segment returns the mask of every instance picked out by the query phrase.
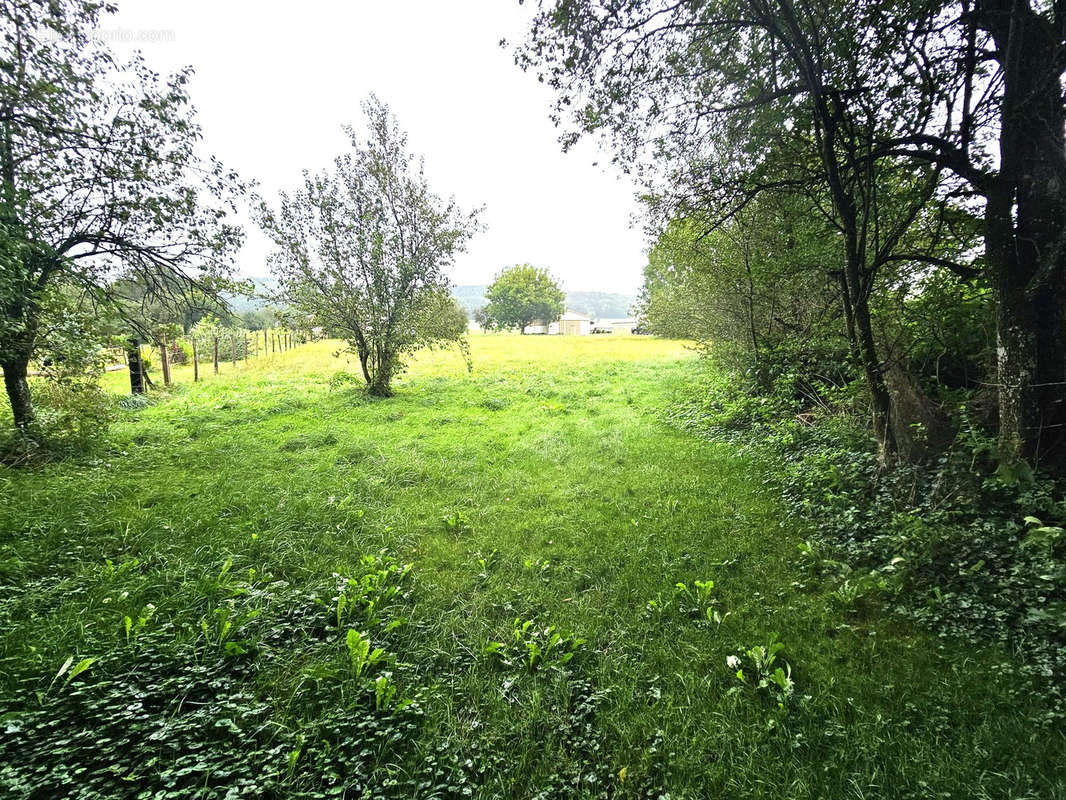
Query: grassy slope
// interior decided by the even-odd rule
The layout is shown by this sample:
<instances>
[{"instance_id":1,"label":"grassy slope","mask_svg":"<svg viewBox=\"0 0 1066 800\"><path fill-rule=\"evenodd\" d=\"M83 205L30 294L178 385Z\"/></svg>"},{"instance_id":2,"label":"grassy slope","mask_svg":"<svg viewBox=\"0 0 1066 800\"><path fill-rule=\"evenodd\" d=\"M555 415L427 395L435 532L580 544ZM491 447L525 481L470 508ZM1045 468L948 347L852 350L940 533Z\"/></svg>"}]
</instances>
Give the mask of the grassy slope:
<instances>
[{"instance_id":1,"label":"grassy slope","mask_svg":"<svg viewBox=\"0 0 1066 800\"><path fill-rule=\"evenodd\" d=\"M157 619L179 619L225 558L298 585L327 575L385 546L415 564L415 599L397 680L427 689L419 754L440 743L479 762L483 795L523 797L562 782L582 796L581 770L597 768L623 797L669 789L672 797L1066 797L1062 735L1036 732L1028 722L1039 703L994 670L1001 654L961 651L892 623L877 610L847 612L829 603L829 591L796 564L797 531L741 456L664 427L655 416L690 373L691 358L678 343L647 339L482 336L472 339L475 372L469 377L456 353L425 354L415 363L392 400L371 402L350 388L329 388L334 344L315 344L189 387L147 410L123 413L114 450L96 460L0 474L0 571L6 597L0 616L0 671L8 681L49 680L65 657L119 647L121 616L153 601ZM508 639L515 616L572 631L589 642L567 671L500 670L482 652L487 641ZM779 632L802 700L786 715L754 691L737 691L725 657L766 640ZM714 579L719 610L730 613L720 626L687 617L672 602L675 582ZM578 739L562 733L573 720L566 696L579 681L598 692L591 733ZM258 692L280 708L293 698L290 675L260 674ZM134 557L143 564L118 587L102 566ZM448 531L441 518L459 511L470 526ZM646 610L655 598L668 606L661 615Z\"/></svg>"}]
</instances>

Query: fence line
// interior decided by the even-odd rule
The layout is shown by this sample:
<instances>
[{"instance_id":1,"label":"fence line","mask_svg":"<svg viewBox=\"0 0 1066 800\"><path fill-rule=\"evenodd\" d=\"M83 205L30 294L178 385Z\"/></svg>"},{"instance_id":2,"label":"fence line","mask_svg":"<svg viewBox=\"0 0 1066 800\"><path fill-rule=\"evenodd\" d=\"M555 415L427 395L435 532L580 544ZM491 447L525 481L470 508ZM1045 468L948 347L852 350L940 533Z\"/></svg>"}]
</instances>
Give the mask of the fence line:
<instances>
[{"instance_id":1,"label":"fence line","mask_svg":"<svg viewBox=\"0 0 1066 800\"><path fill-rule=\"evenodd\" d=\"M199 366L203 352L200 346L205 340L209 346L207 360L212 362L215 375L221 375L220 340L225 343L225 335L213 334L207 337L181 337L171 340L164 335L156 342L143 343L135 339L131 339L126 349L121 350L124 365L118 365L107 369L131 369L131 393L142 393L155 387L151 379L150 370L145 368L144 347L150 352L158 347L159 364L164 386L171 386L173 381L172 366L188 362L187 350L191 350L194 384L201 379ZM239 362L284 354L295 347L314 341L310 331L278 331L263 329L261 343L258 331L246 331L240 338L237 332L229 332L229 359L235 371Z\"/></svg>"}]
</instances>

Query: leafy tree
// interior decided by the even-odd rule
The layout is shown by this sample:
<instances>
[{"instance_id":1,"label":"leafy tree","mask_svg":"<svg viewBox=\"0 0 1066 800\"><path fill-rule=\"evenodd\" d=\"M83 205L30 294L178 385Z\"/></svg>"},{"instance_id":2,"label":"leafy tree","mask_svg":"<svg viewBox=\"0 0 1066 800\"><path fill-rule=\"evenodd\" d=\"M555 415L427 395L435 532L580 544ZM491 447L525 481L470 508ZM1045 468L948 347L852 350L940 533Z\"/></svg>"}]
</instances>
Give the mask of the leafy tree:
<instances>
[{"instance_id":1,"label":"leafy tree","mask_svg":"<svg viewBox=\"0 0 1066 800\"><path fill-rule=\"evenodd\" d=\"M798 198L763 195L721 225L698 214L669 222L650 251L641 303L641 313L655 332L680 338L691 338L713 347L718 355L731 357L741 369L752 371L762 389L768 389L776 375L802 362L824 374L840 372L824 363L821 353L831 352L846 359L847 347L840 324L839 286L829 271L811 266L839 261L840 244L825 221L798 202ZM786 356L793 363L781 363Z\"/></svg>"},{"instance_id":2,"label":"leafy tree","mask_svg":"<svg viewBox=\"0 0 1066 800\"><path fill-rule=\"evenodd\" d=\"M616 160L635 167L648 183L658 221L700 214L723 225L763 193L799 194L831 227L842 246L832 271L839 285L840 309L853 360L863 373L875 430L886 457L897 453L913 421L896 408L873 323L871 301L899 259L926 259L935 243L912 234L914 222L940 198L941 170L935 165L881 156L876 143L884 136L921 136L938 123L931 114L910 113L908 86L917 67L908 59L890 57L914 37L913 15L925 24L936 14L929 5L872 1L858 4L824 0L799 3L752 0L682 3L646 0L619 5L610 2L542 3L530 41L519 55L520 63L540 69L542 78L558 90L557 112L572 117L573 128L563 140L568 144L583 133L601 133L615 146Z\"/></svg>"},{"instance_id":3,"label":"leafy tree","mask_svg":"<svg viewBox=\"0 0 1066 800\"><path fill-rule=\"evenodd\" d=\"M502 270L486 291L487 304L484 308L485 318L488 326L504 329L517 328L521 334L529 324L539 320L549 323L559 319L564 310L565 296L546 269L536 268L526 263Z\"/></svg>"},{"instance_id":4,"label":"leafy tree","mask_svg":"<svg viewBox=\"0 0 1066 800\"><path fill-rule=\"evenodd\" d=\"M929 26L916 27L906 59L916 65L907 87L908 106L900 112L936 119L936 128L881 137L876 151L934 165L961 181L960 191L974 196L983 216L985 277L994 301L997 340L998 448L1002 465L1011 469L1020 462L1042 459L1066 470L1066 404L1062 400L1066 379L1066 157L1066 108L1061 82L1066 71L1066 10L1061 3L1035 3L1030 0L950 0L929 3L934 12Z\"/></svg>"},{"instance_id":5,"label":"leafy tree","mask_svg":"<svg viewBox=\"0 0 1066 800\"><path fill-rule=\"evenodd\" d=\"M348 129L353 151L336 159L332 170L313 176L306 172L303 189L283 194L277 212L261 205L260 222L277 245L270 264L279 284L278 294L298 313L347 339L349 349L358 356L369 393L389 397L392 379L403 370L406 356L423 347L459 341L466 330L466 316L455 314L445 271L478 227L478 211L461 213L454 200L442 201L428 186L421 166L407 150L407 139L386 106L374 97L363 104L370 136L363 144L354 130Z\"/></svg>"},{"instance_id":6,"label":"leafy tree","mask_svg":"<svg viewBox=\"0 0 1066 800\"><path fill-rule=\"evenodd\" d=\"M226 222L241 185L216 162L199 159L195 148L200 136L186 93L190 69L163 79L138 58L122 66L89 33L112 8L102 3L71 0L7 0L0 9L0 171L0 359L15 425L27 433L35 416L26 373L48 323L49 298L59 286L89 308L107 308L124 317L123 280L136 282L154 302L174 302L196 290L215 296L230 271L230 255L241 239L240 229Z\"/></svg>"},{"instance_id":7,"label":"leafy tree","mask_svg":"<svg viewBox=\"0 0 1066 800\"><path fill-rule=\"evenodd\" d=\"M1066 372L1066 117L1061 81L1066 68L1065 14L1060 4L999 0L788 0L719 0L684 3L657 0L576 3L544 2L519 63L542 68L542 77L558 90L557 119L569 115L575 124L566 142L586 131L606 132L616 147L618 160L725 218L759 191L813 189L846 244L840 272L844 316L855 357L865 371L877 431L889 450L893 433L910 427L894 406L883 354L871 318L871 300L888 273L904 260L971 280L981 270L996 302L999 457L1005 465L1036 458L1066 461L1066 405L1061 399ZM973 258L974 247L946 247L964 258L945 258L941 242L912 236L913 224L937 209L977 211L983 218L983 259Z\"/></svg>"},{"instance_id":8,"label":"leafy tree","mask_svg":"<svg viewBox=\"0 0 1066 800\"><path fill-rule=\"evenodd\" d=\"M209 362L213 360L215 339L218 339L218 352L220 361L246 357L248 348L248 329L241 326L239 318L227 317L222 319L208 314L198 321L188 332L188 338L196 341L198 349L198 361Z\"/></svg>"},{"instance_id":9,"label":"leafy tree","mask_svg":"<svg viewBox=\"0 0 1066 800\"><path fill-rule=\"evenodd\" d=\"M243 312L238 315L242 326L248 330L259 331L277 327L281 324L280 319L280 311L272 307L268 306L260 309L250 309Z\"/></svg>"},{"instance_id":10,"label":"leafy tree","mask_svg":"<svg viewBox=\"0 0 1066 800\"><path fill-rule=\"evenodd\" d=\"M111 287L118 308L110 310L109 317L115 335L127 334L132 326L138 333L151 337L152 331L164 325L176 325L185 333L206 316L225 317L232 313L225 297L213 291L208 292L196 287L182 287L176 284L168 285L162 293L138 278L118 280ZM170 279L163 278L168 284Z\"/></svg>"},{"instance_id":11,"label":"leafy tree","mask_svg":"<svg viewBox=\"0 0 1066 800\"><path fill-rule=\"evenodd\" d=\"M441 303L437 323L439 330L446 333L448 338L457 338L468 332L469 318L467 313L458 300L449 294Z\"/></svg>"}]
</instances>

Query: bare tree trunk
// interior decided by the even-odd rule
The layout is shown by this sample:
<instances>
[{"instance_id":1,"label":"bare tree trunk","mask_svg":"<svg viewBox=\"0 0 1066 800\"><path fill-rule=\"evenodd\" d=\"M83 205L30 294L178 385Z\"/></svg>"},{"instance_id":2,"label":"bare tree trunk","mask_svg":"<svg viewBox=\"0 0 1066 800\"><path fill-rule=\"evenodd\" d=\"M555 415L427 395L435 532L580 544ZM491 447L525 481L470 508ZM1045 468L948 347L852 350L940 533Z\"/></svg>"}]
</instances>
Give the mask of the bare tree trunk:
<instances>
[{"instance_id":1,"label":"bare tree trunk","mask_svg":"<svg viewBox=\"0 0 1066 800\"><path fill-rule=\"evenodd\" d=\"M884 460L890 459L898 450L893 423L892 398L885 381L882 361L879 356L872 327L867 296L859 289L860 279L859 270L855 257L849 254L849 264L840 275L842 302L850 350L855 363L863 369L871 404L872 425Z\"/></svg>"},{"instance_id":2,"label":"bare tree trunk","mask_svg":"<svg viewBox=\"0 0 1066 800\"><path fill-rule=\"evenodd\" d=\"M871 400L872 420L874 431L881 448L882 458L889 459L897 453L898 447L892 422L893 418L892 398L885 381L883 366L879 356L872 328L868 304L864 296L852 297L852 309L855 316L855 329L857 336L857 350L866 379Z\"/></svg>"},{"instance_id":3,"label":"bare tree trunk","mask_svg":"<svg viewBox=\"0 0 1066 800\"><path fill-rule=\"evenodd\" d=\"M171 384L171 378L167 337L163 335L160 347L161 365L164 382L164 385L169 387Z\"/></svg>"},{"instance_id":4,"label":"bare tree trunk","mask_svg":"<svg viewBox=\"0 0 1066 800\"><path fill-rule=\"evenodd\" d=\"M744 265L747 279L746 313L752 348L753 363L759 384L764 388L768 388L769 376L763 371L760 356L759 340L756 327L754 303L755 299L755 291L751 265L750 250L749 243L745 240L742 245Z\"/></svg>"},{"instance_id":5,"label":"bare tree trunk","mask_svg":"<svg viewBox=\"0 0 1066 800\"><path fill-rule=\"evenodd\" d=\"M892 426L892 399L885 383L882 363L879 357L871 322L868 301L871 276L867 269L864 244L865 236L853 189L845 178L836 148L842 112L838 102L832 102L824 91L814 66L810 64L808 81L818 94L815 105L821 158L828 186L844 237L845 250L844 269L841 277L842 299L852 353L863 370L871 402L872 422L883 460L890 460L897 452ZM799 28L793 15L790 22L798 34Z\"/></svg>"},{"instance_id":6,"label":"bare tree trunk","mask_svg":"<svg viewBox=\"0 0 1066 800\"><path fill-rule=\"evenodd\" d=\"M391 397L393 393L391 387L391 375L390 370L383 368L383 365L379 365L368 385L368 393L374 396L381 397Z\"/></svg>"},{"instance_id":7,"label":"bare tree trunk","mask_svg":"<svg viewBox=\"0 0 1066 800\"><path fill-rule=\"evenodd\" d=\"M28 380L28 358L7 359L0 365L3 369L5 386L11 407L15 426L21 431L25 432L33 422L34 414Z\"/></svg>"},{"instance_id":8,"label":"bare tree trunk","mask_svg":"<svg viewBox=\"0 0 1066 800\"><path fill-rule=\"evenodd\" d=\"M383 347L376 347L377 352L374 367L368 382L368 393L374 396L383 397L392 397L391 380L393 372L391 364L392 358Z\"/></svg>"},{"instance_id":9,"label":"bare tree trunk","mask_svg":"<svg viewBox=\"0 0 1066 800\"><path fill-rule=\"evenodd\" d=\"M359 348L359 358L362 371L365 381L369 387L372 383L372 377L370 372L368 363L369 355L365 348Z\"/></svg>"}]
</instances>

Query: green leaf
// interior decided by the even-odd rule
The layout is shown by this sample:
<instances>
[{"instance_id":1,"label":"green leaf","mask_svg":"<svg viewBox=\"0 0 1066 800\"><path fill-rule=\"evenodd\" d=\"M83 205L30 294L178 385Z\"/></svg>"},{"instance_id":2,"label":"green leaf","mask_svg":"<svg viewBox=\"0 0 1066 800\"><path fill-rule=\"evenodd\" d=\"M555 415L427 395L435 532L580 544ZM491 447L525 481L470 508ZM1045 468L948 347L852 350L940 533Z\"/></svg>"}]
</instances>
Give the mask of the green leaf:
<instances>
[{"instance_id":1,"label":"green leaf","mask_svg":"<svg viewBox=\"0 0 1066 800\"><path fill-rule=\"evenodd\" d=\"M64 684L65 685L69 684L73 679L88 669L94 662L96 658L89 657L81 660L68 674ZM68 659L68 665L70 660Z\"/></svg>"}]
</instances>

